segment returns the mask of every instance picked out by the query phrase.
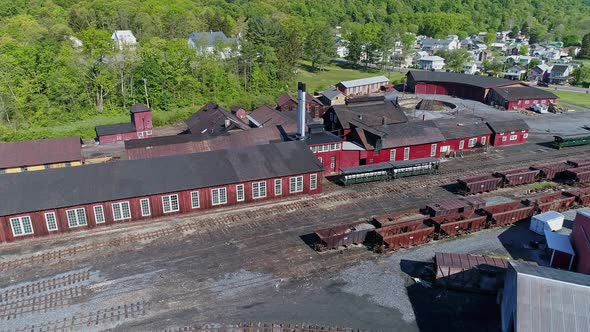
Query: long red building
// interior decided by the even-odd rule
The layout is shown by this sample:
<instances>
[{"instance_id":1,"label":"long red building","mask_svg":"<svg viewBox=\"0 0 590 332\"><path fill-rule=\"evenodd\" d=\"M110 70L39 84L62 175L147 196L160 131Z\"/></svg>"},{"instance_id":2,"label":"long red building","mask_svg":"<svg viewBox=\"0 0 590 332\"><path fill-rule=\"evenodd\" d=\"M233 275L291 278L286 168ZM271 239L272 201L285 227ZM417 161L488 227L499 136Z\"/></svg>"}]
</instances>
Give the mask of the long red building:
<instances>
[{"instance_id":1,"label":"long red building","mask_svg":"<svg viewBox=\"0 0 590 332\"><path fill-rule=\"evenodd\" d=\"M212 208L282 198L300 194L316 194L322 191L321 175L322 167L304 142L293 142L259 145L238 149L218 150L209 152L161 157L148 160L131 160L33 172L0 175L0 242L96 227L123 222L183 213L196 212Z\"/></svg>"}]
</instances>

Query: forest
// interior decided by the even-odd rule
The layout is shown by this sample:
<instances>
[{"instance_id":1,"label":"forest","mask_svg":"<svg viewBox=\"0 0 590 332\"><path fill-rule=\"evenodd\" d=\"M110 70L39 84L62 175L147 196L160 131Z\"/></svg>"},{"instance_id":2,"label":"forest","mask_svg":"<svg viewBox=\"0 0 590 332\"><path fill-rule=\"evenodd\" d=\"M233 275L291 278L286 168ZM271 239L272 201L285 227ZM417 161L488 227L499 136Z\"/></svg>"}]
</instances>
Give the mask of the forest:
<instances>
[{"instance_id":1,"label":"forest","mask_svg":"<svg viewBox=\"0 0 590 332\"><path fill-rule=\"evenodd\" d=\"M124 117L134 102L148 103L155 112L155 125L161 125L175 121L196 110L207 101L213 100L225 107L239 105L247 109L273 102L280 93L293 90L296 74L302 59L309 60L314 70L319 70L334 57L334 27L341 26L344 37L376 54L403 39L407 32L439 37L454 33L462 37L482 31L521 30L535 40L567 40L574 43L590 31L590 0L295 0L145 0L0 0L0 140L26 139L73 134L91 137L94 124L114 122ZM229 37L240 37L240 51L224 60L215 54L199 55L186 44L190 32L222 31ZM116 30L132 30L139 44L134 50L116 50L110 36ZM53 128L86 120L83 126L72 126L57 132ZM349 60L355 62L361 55L352 47ZM82 40L82 46L75 46L74 39Z\"/></svg>"}]
</instances>

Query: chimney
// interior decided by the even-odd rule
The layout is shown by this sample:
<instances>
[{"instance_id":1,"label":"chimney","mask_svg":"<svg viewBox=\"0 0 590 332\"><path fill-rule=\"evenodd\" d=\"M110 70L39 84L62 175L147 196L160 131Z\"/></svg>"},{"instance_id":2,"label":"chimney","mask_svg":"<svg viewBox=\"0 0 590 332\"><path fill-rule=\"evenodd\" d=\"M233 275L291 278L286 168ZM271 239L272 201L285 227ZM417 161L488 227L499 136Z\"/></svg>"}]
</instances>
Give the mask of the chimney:
<instances>
[{"instance_id":1,"label":"chimney","mask_svg":"<svg viewBox=\"0 0 590 332\"><path fill-rule=\"evenodd\" d=\"M306 100L305 102L306 94L306 87L305 83L298 82L298 101L297 118L298 136L301 140L305 138L306 126L306 112L305 108Z\"/></svg>"}]
</instances>

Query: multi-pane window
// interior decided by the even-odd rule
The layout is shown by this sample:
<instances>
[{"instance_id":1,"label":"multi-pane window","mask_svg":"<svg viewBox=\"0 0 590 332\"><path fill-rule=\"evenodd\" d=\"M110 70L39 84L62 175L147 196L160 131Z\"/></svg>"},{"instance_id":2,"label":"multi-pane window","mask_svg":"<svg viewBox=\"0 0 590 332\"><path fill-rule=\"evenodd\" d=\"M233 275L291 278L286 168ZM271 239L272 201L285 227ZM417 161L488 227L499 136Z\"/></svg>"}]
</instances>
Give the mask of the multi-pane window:
<instances>
[{"instance_id":1,"label":"multi-pane window","mask_svg":"<svg viewBox=\"0 0 590 332\"><path fill-rule=\"evenodd\" d=\"M330 161L330 168L333 172L335 170L336 164L336 158L335 156L331 156Z\"/></svg>"},{"instance_id":2,"label":"multi-pane window","mask_svg":"<svg viewBox=\"0 0 590 332\"><path fill-rule=\"evenodd\" d=\"M144 198L140 200L141 212L142 217L145 216L150 216L151 214L150 203L148 198Z\"/></svg>"},{"instance_id":3,"label":"multi-pane window","mask_svg":"<svg viewBox=\"0 0 590 332\"><path fill-rule=\"evenodd\" d=\"M58 230L57 221L55 212L49 212L45 213L45 219L48 231L54 231Z\"/></svg>"},{"instance_id":4,"label":"multi-pane window","mask_svg":"<svg viewBox=\"0 0 590 332\"><path fill-rule=\"evenodd\" d=\"M97 224L106 222L105 221L104 210L102 205L98 205L93 207L95 219L95 221Z\"/></svg>"},{"instance_id":5,"label":"multi-pane window","mask_svg":"<svg viewBox=\"0 0 590 332\"><path fill-rule=\"evenodd\" d=\"M528 137L528 133L524 133L523 136L524 139L527 139Z\"/></svg>"},{"instance_id":6,"label":"multi-pane window","mask_svg":"<svg viewBox=\"0 0 590 332\"><path fill-rule=\"evenodd\" d=\"M505 136L502 137L502 142L505 142L507 139L507 137Z\"/></svg>"},{"instance_id":7,"label":"multi-pane window","mask_svg":"<svg viewBox=\"0 0 590 332\"><path fill-rule=\"evenodd\" d=\"M512 141L517 140L517 135L510 135L510 140Z\"/></svg>"},{"instance_id":8,"label":"multi-pane window","mask_svg":"<svg viewBox=\"0 0 590 332\"><path fill-rule=\"evenodd\" d=\"M298 176L294 177L291 177L290 180L290 188L289 186L290 193L295 193L304 191L303 190L303 176Z\"/></svg>"},{"instance_id":9,"label":"multi-pane window","mask_svg":"<svg viewBox=\"0 0 590 332\"><path fill-rule=\"evenodd\" d=\"M266 197L266 184L265 180L260 182L256 182L252 183L252 193L253 199L263 198Z\"/></svg>"},{"instance_id":10,"label":"multi-pane window","mask_svg":"<svg viewBox=\"0 0 590 332\"><path fill-rule=\"evenodd\" d=\"M459 143L459 149L464 149L464 142L462 139Z\"/></svg>"},{"instance_id":11,"label":"multi-pane window","mask_svg":"<svg viewBox=\"0 0 590 332\"><path fill-rule=\"evenodd\" d=\"M283 195L282 194L282 179L275 179L274 182L274 188L275 196Z\"/></svg>"},{"instance_id":12,"label":"multi-pane window","mask_svg":"<svg viewBox=\"0 0 590 332\"><path fill-rule=\"evenodd\" d=\"M477 142L477 138L472 138L470 139L469 139L468 143L468 147L474 147Z\"/></svg>"},{"instance_id":13,"label":"multi-pane window","mask_svg":"<svg viewBox=\"0 0 590 332\"><path fill-rule=\"evenodd\" d=\"M317 174L311 174L310 177L310 190L316 190L317 188Z\"/></svg>"},{"instance_id":14,"label":"multi-pane window","mask_svg":"<svg viewBox=\"0 0 590 332\"><path fill-rule=\"evenodd\" d=\"M128 201L123 201L125 202L112 203L113 220L114 219L116 221L128 219L132 218L131 217L130 206Z\"/></svg>"},{"instance_id":15,"label":"multi-pane window","mask_svg":"<svg viewBox=\"0 0 590 332\"><path fill-rule=\"evenodd\" d=\"M212 205L217 205L226 204L227 202L227 197L226 188L217 188L211 190L212 200Z\"/></svg>"},{"instance_id":16,"label":"multi-pane window","mask_svg":"<svg viewBox=\"0 0 590 332\"><path fill-rule=\"evenodd\" d=\"M437 144L431 144L431 149L430 156L432 157L436 156L436 154Z\"/></svg>"},{"instance_id":17,"label":"multi-pane window","mask_svg":"<svg viewBox=\"0 0 590 332\"><path fill-rule=\"evenodd\" d=\"M200 203L199 192L197 191L193 191L195 192L191 192L191 205L192 209L195 209L200 207Z\"/></svg>"},{"instance_id":18,"label":"multi-pane window","mask_svg":"<svg viewBox=\"0 0 590 332\"><path fill-rule=\"evenodd\" d=\"M163 212L166 213L177 212L180 210L179 207L178 195L176 194L172 194L174 195L168 195L162 196L162 200Z\"/></svg>"},{"instance_id":19,"label":"multi-pane window","mask_svg":"<svg viewBox=\"0 0 590 332\"><path fill-rule=\"evenodd\" d=\"M241 202L245 200L245 191L243 183L238 185L236 185L236 200L239 202Z\"/></svg>"},{"instance_id":20,"label":"multi-pane window","mask_svg":"<svg viewBox=\"0 0 590 332\"><path fill-rule=\"evenodd\" d=\"M390 161L395 161L396 155L396 149L391 149L390 152Z\"/></svg>"},{"instance_id":21,"label":"multi-pane window","mask_svg":"<svg viewBox=\"0 0 590 332\"><path fill-rule=\"evenodd\" d=\"M86 217L85 210L84 208L79 208L75 209L71 209L66 211L68 221L69 228L76 227L87 225L87 221Z\"/></svg>"},{"instance_id":22,"label":"multi-pane window","mask_svg":"<svg viewBox=\"0 0 590 332\"><path fill-rule=\"evenodd\" d=\"M11 218L10 221L12 232L15 237L18 236L28 235L33 234L33 229L31 220L30 216L23 216L19 217Z\"/></svg>"},{"instance_id":23,"label":"multi-pane window","mask_svg":"<svg viewBox=\"0 0 590 332\"><path fill-rule=\"evenodd\" d=\"M405 147L404 150L404 160L409 160L410 156L410 147Z\"/></svg>"},{"instance_id":24,"label":"multi-pane window","mask_svg":"<svg viewBox=\"0 0 590 332\"><path fill-rule=\"evenodd\" d=\"M481 143L482 145L486 145L486 137L484 136L482 137L481 138Z\"/></svg>"}]
</instances>

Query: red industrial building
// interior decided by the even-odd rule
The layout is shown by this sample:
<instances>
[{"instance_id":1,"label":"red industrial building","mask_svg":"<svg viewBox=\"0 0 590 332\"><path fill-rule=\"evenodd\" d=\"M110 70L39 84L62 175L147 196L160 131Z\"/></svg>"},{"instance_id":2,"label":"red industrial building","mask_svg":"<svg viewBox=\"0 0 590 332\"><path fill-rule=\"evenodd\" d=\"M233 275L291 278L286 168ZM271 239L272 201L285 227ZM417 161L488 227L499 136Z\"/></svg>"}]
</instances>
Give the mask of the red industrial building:
<instances>
[{"instance_id":1,"label":"red industrial building","mask_svg":"<svg viewBox=\"0 0 590 332\"><path fill-rule=\"evenodd\" d=\"M318 119L322 117L325 111L323 103L318 99L312 96L305 92L305 106L307 118L312 119ZM287 93L284 93L277 98L277 109L283 112L287 112L296 111L298 107L298 100L294 97Z\"/></svg>"},{"instance_id":2,"label":"red industrial building","mask_svg":"<svg viewBox=\"0 0 590 332\"><path fill-rule=\"evenodd\" d=\"M132 139L152 137L153 133L153 128L151 116L151 110L145 105L138 103L133 105L130 110L131 122L108 125L104 125L96 126L95 129L97 140L100 144L105 144L118 142Z\"/></svg>"},{"instance_id":3,"label":"red industrial building","mask_svg":"<svg viewBox=\"0 0 590 332\"><path fill-rule=\"evenodd\" d=\"M244 111L237 108L233 112L229 112L214 102L208 102L190 117L186 121L188 132L195 135L200 135L203 137L211 137L224 134L233 131L246 130L250 129L249 122Z\"/></svg>"},{"instance_id":4,"label":"red industrial building","mask_svg":"<svg viewBox=\"0 0 590 332\"><path fill-rule=\"evenodd\" d=\"M590 214L582 211L578 211L574 220L574 224L570 238L573 245L576 256L575 257L575 271L581 273L590 274Z\"/></svg>"},{"instance_id":5,"label":"red industrial building","mask_svg":"<svg viewBox=\"0 0 590 332\"><path fill-rule=\"evenodd\" d=\"M304 142L284 142L208 152L155 158L148 160L129 160L67 168L1 175L0 188L18 188L18 190L4 190L0 210L0 242L90 228L122 222L204 210L211 208L281 198L299 194L316 194L322 191L321 175L322 167Z\"/></svg>"},{"instance_id":6,"label":"red industrial building","mask_svg":"<svg viewBox=\"0 0 590 332\"><path fill-rule=\"evenodd\" d=\"M15 173L27 171L32 171L71 166L77 166L82 165L83 161L80 137L76 136L71 137L57 138L12 142L0 143L0 174L9 173Z\"/></svg>"},{"instance_id":7,"label":"red industrial building","mask_svg":"<svg viewBox=\"0 0 590 332\"><path fill-rule=\"evenodd\" d=\"M511 87L495 87L490 90L488 97L488 104L499 105L508 110L521 109L527 109L536 104L549 106L551 104L555 104L558 97L554 94L552 92L537 88L528 86L518 86L514 87L510 86Z\"/></svg>"},{"instance_id":8,"label":"red industrial building","mask_svg":"<svg viewBox=\"0 0 590 332\"><path fill-rule=\"evenodd\" d=\"M529 127L524 120L520 119L513 119L515 120L497 121L487 122L488 127L492 130L492 145L496 147L526 143L528 141Z\"/></svg>"},{"instance_id":9,"label":"red industrial building","mask_svg":"<svg viewBox=\"0 0 590 332\"><path fill-rule=\"evenodd\" d=\"M444 141L440 143L440 150L441 156L449 156L459 151L471 151L477 149L482 151L491 144L491 140L492 132L485 122L476 120L470 120L464 119L460 121L455 119L436 119L438 120L426 121L423 123L432 123L435 127L439 129L444 137Z\"/></svg>"},{"instance_id":10,"label":"red industrial building","mask_svg":"<svg viewBox=\"0 0 590 332\"><path fill-rule=\"evenodd\" d=\"M348 81L343 81L336 84L336 89L343 93L345 96L362 95L379 92L383 86L389 85L390 82L388 78L384 76L378 76Z\"/></svg>"}]
</instances>

